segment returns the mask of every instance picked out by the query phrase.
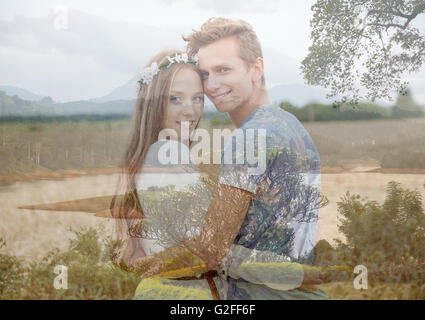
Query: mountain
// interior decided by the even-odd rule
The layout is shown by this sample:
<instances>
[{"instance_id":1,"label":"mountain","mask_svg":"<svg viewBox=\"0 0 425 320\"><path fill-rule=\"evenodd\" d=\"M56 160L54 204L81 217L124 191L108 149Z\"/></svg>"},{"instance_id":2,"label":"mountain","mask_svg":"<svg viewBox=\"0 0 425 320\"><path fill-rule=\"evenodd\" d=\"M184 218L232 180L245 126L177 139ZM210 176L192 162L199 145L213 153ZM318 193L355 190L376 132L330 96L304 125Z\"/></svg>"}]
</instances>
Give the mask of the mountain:
<instances>
[{"instance_id":1,"label":"mountain","mask_svg":"<svg viewBox=\"0 0 425 320\"><path fill-rule=\"evenodd\" d=\"M109 93L103 96L96 98L90 100L90 101L97 102L104 102L118 100L135 100L137 96L137 83L136 79L132 79L126 83L125 84L114 89Z\"/></svg>"},{"instance_id":2,"label":"mountain","mask_svg":"<svg viewBox=\"0 0 425 320\"><path fill-rule=\"evenodd\" d=\"M1 91L5 92L8 96L12 96L16 95L20 98L24 100L37 101L41 100L43 97L28 90L13 86L1 85L0 86L0 91Z\"/></svg>"},{"instance_id":3,"label":"mountain","mask_svg":"<svg viewBox=\"0 0 425 320\"><path fill-rule=\"evenodd\" d=\"M103 103L112 101L125 100L136 100L137 94L137 81L135 77L129 81L121 86L117 87L107 94L103 96L88 100L92 102ZM216 110L211 101L207 98L205 99L204 112L212 112L216 111Z\"/></svg>"},{"instance_id":4,"label":"mountain","mask_svg":"<svg viewBox=\"0 0 425 320\"><path fill-rule=\"evenodd\" d=\"M19 116L28 116L51 115L55 115L54 108L50 105L44 105L38 102L34 101L25 100L16 95L11 96L6 94L4 91L0 90L0 117Z\"/></svg>"},{"instance_id":5,"label":"mountain","mask_svg":"<svg viewBox=\"0 0 425 320\"><path fill-rule=\"evenodd\" d=\"M301 107L307 103L314 101L326 104L331 103L326 98L326 92L323 88L303 85L296 84L292 85L278 85L268 90L271 101L276 102L287 101L294 105ZM131 100L136 99L137 91L136 79L134 78L121 86L114 89L109 93L103 96L90 100L96 102L105 102L113 100ZM205 111L216 111L210 100L206 99L205 104Z\"/></svg>"},{"instance_id":6,"label":"mountain","mask_svg":"<svg viewBox=\"0 0 425 320\"><path fill-rule=\"evenodd\" d=\"M41 102L47 99L36 101L25 100L16 95L10 96L0 89L0 117L10 117L16 116L20 117L35 116L54 116L87 115L131 115L136 100L117 100L101 103L90 101L75 101L63 103L51 103L51 100L46 103Z\"/></svg>"}]
</instances>

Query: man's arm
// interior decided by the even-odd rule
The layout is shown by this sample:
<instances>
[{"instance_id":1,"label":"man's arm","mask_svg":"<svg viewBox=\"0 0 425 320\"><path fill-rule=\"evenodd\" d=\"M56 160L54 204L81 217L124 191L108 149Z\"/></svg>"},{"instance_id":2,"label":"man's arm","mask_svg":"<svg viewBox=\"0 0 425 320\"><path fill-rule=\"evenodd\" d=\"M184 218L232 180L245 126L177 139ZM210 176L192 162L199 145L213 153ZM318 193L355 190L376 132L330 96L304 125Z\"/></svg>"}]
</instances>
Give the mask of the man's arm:
<instances>
[{"instance_id":1,"label":"man's arm","mask_svg":"<svg viewBox=\"0 0 425 320\"><path fill-rule=\"evenodd\" d=\"M215 268L223 259L234 241L244 219L251 199L253 195L249 192L241 189L225 185L219 185L205 217L204 223L200 235L192 239L189 239L155 254L132 261L131 266L132 270L141 273L143 277L150 276L161 273L185 269L184 274L179 276L195 276ZM320 269L309 266L299 265L304 270L302 286L319 284L323 282L323 274Z\"/></svg>"},{"instance_id":2,"label":"man's arm","mask_svg":"<svg viewBox=\"0 0 425 320\"><path fill-rule=\"evenodd\" d=\"M225 256L233 242L243 222L253 194L247 191L227 185L220 184L217 188L204 220L203 226L199 235L195 238L186 240L176 245L156 254L136 260L131 266L136 272L140 272L145 276L149 276L167 271L198 266L204 262L205 267L196 269L197 272L210 270L216 267Z\"/></svg>"}]
</instances>

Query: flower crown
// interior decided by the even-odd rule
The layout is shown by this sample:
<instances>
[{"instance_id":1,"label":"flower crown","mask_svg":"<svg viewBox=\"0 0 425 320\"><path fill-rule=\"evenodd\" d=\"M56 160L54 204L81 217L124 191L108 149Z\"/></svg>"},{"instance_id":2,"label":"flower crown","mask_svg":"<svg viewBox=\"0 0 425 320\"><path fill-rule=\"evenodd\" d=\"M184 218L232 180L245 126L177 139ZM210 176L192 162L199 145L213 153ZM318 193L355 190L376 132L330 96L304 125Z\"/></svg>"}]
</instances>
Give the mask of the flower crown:
<instances>
[{"instance_id":1,"label":"flower crown","mask_svg":"<svg viewBox=\"0 0 425 320\"><path fill-rule=\"evenodd\" d=\"M154 76L158 74L161 69L169 68L172 64L177 63L189 63L193 64L197 67L198 61L197 55L190 59L189 59L187 53L182 54L177 54L173 57L167 56L167 60L158 66L156 62L153 62L150 67L147 67L143 69L140 76L140 80L138 80L138 84L145 84L147 85L153 80Z\"/></svg>"}]
</instances>

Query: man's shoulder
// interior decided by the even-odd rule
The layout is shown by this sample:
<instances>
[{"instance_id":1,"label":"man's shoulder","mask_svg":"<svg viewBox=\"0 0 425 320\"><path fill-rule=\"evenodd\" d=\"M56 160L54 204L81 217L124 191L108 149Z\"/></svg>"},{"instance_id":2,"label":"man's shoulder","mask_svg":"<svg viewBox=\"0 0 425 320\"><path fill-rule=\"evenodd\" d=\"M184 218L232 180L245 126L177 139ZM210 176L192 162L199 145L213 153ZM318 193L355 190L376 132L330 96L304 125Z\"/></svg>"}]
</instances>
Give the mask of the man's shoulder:
<instances>
[{"instance_id":1,"label":"man's shoulder","mask_svg":"<svg viewBox=\"0 0 425 320\"><path fill-rule=\"evenodd\" d=\"M247 119L243 124L240 129L246 133L251 130L264 130L268 141L280 144L286 141L288 142L293 139L302 140L309 139L309 135L307 131L298 119L292 114L282 109L276 104L271 104L267 105L259 106Z\"/></svg>"},{"instance_id":2,"label":"man's shoulder","mask_svg":"<svg viewBox=\"0 0 425 320\"><path fill-rule=\"evenodd\" d=\"M254 112L241 127L245 131L263 129L266 135L266 147L268 151L278 149L287 148L293 151L304 155L310 158L318 159L319 157L317 149L312 138L301 122L292 114L282 109L278 104L275 103L258 107Z\"/></svg>"},{"instance_id":3,"label":"man's shoulder","mask_svg":"<svg viewBox=\"0 0 425 320\"><path fill-rule=\"evenodd\" d=\"M299 120L292 114L280 108L278 104L270 104L257 107L254 111L246 120L241 127L241 129L267 129L272 132L273 131L280 131L284 132L286 130L290 127L294 127L303 128Z\"/></svg>"}]
</instances>

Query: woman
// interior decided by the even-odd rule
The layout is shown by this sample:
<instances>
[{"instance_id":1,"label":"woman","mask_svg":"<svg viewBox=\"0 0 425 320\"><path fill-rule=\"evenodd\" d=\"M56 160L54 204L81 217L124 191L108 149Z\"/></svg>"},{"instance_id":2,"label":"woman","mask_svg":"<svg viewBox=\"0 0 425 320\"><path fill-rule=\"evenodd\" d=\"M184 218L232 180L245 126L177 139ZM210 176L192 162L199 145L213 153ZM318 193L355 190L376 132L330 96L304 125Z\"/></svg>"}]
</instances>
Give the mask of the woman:
<instances>
[{"instance_id":1,"label":"woman","mask_svg":"<svg viewBox=\"0 0 425 320\"><path fill-rule=\"evenodd\" d=\"M201 75L196 66L196 62L188 59L187 55L178 51L168 51L157 54L148 64L141 75L139 92L133 116L129 143L124 156L121 179L117 195L121 193L124 197L114 196L111 205L111 212L116 219L120 236L129 236L123 249L113 260L130 265L139 258L161 251L166 247L175 245L199 230L210 201L210 194L200 178L199 170L187 161L189 156L190 136L198 125L203 111L203 91ZM136 291L135 299L212 299L207 280L194 280L182 281L156 277L142 280ZM175 193L171 184L178 184L178 189Z\"/></svg>"}]
</instances>

